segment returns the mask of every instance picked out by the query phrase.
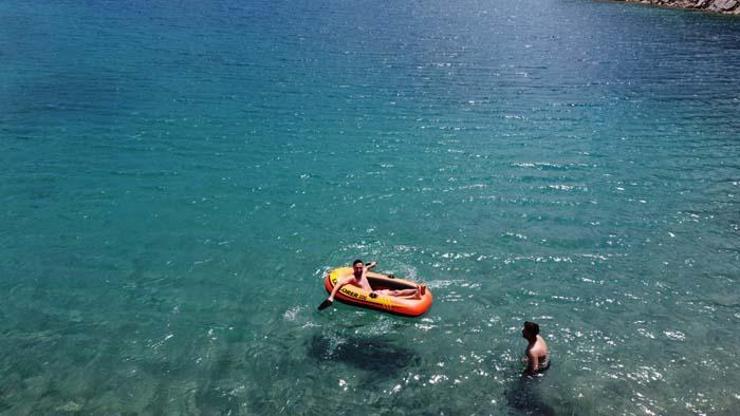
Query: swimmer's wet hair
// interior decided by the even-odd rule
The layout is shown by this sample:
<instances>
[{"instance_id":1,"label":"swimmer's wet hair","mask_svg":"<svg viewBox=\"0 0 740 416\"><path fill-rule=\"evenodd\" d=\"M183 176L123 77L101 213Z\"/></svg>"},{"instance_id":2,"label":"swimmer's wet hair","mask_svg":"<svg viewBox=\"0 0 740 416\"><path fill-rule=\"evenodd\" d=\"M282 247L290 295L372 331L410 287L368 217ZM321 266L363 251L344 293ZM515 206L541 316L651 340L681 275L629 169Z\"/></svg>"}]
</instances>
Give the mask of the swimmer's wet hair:
<instances>
[{"instance_id":1,"label":"swimmer's wet hair","mask_svg":"<svg viewBox=\"0 0 740 416\"><path fill-rule=\"evenodd\" d=\"M364 264L362 260L358 259L356 259L352 264L352 266L354 266L359 263L362 264Z\"/></svg>"},{"instance_id":2,"label":"swimmer's wet hair","mask_svg":"<svg viewBox=\"0 0 740 416\"><path fill-rule=\"evenodd\" d=\"M537 335L539 334L539 325L536 323L528 321L525 321L524 326L525 330L530 333Z\"/></svg>"}]
</instances>

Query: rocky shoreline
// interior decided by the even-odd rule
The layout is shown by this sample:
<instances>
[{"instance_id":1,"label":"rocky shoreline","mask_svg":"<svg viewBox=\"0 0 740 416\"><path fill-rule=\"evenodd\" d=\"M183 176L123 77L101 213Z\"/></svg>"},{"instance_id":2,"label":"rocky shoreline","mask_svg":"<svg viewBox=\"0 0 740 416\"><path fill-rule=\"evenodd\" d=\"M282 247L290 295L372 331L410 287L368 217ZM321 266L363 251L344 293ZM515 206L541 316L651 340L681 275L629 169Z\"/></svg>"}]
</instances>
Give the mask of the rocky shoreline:
<instances>
[{"instance_id":1,"label":"rocky shoreline","mask_svg":"<svg viewBox=\"0 0 740 416\"><path fill-rule=\"evenodd\" d=\"M661 7L679 8L699 10L716 13L731 15L740 15L740 0L615 0L617 1L621 1L648 4Z\"/></svg>"}]
</instances>

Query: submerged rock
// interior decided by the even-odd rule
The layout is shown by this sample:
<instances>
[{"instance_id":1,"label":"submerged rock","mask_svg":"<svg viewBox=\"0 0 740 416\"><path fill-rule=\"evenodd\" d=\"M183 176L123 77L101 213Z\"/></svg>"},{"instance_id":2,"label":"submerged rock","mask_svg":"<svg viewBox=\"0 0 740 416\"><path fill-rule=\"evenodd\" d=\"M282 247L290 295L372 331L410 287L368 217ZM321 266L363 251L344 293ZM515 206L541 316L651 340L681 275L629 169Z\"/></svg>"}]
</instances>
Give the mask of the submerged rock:
<instances>
[{"instance_id":1,"label":"submerged rock","mask_svg":"<svg viewBox=\"0 0 740 416\"><path fill-rule=\"evenodd\" d=\"M62 412L76 413L82 410L82 406L74 401L70 401L60 406L55 410Z\"/></svg>"}]
</instances>

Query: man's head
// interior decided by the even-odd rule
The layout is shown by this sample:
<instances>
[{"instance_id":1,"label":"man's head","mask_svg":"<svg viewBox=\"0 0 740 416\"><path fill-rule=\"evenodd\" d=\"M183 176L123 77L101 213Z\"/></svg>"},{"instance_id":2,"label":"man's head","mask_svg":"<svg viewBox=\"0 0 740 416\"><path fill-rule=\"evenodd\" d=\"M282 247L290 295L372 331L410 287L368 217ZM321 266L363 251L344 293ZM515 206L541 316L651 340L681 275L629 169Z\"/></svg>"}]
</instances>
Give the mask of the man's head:
<instances>
[{"instance_id":1,"label":"man's head","mask_svg":"<svg viewBox=\"0 0 740 416\"><path fill-rule=\"evenodd\" d=\"M362 275L362 273L364 269L364 264L362 260L358 259L352 263L352 265L353 273L356 279L359 279Z\"/></svg>"},{"instance_id":2,"label":"man's head","mask_svg":"<svg viewBox=\"0 0 740 416\"><path fill-rule=\"evenodd\" d=\"M539 328L538 324L533 322L527 321L525 321L523 330L522 331L522 335L523 337L528 339L535 338L539 333Z\"/></svg>"}]
</instances>

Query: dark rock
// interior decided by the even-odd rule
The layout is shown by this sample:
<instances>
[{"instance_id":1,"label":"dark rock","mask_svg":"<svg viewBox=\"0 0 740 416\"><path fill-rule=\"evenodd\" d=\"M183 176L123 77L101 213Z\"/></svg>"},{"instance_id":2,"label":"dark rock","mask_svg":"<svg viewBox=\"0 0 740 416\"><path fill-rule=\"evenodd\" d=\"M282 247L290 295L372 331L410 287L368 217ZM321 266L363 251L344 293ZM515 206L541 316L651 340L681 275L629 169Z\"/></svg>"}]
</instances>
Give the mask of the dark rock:
<instances>
[{"instance_id":1,"label":"dark rock","mask_svg":"<svg viewBox=\"0 0 740 416\"><path fill-rule=\"evenodd\" d=\"M692 7L700 9L707 7L710 1L711 0L698 0L694 6Z\"/></svg>"}]
</instances>

